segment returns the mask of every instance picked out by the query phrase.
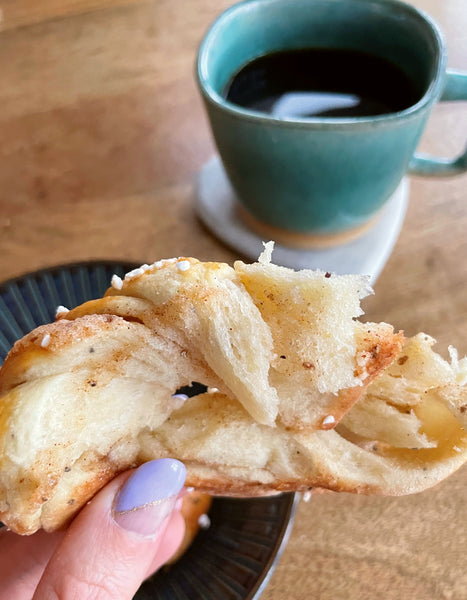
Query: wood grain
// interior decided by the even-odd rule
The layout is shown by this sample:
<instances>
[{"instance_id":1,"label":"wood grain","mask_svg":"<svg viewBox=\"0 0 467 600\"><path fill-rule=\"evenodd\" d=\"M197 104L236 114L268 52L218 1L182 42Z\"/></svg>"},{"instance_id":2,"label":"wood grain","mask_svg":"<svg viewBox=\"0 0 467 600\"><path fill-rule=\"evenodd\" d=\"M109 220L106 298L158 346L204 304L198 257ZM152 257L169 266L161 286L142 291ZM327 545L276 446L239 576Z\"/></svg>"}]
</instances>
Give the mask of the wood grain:
<instances>
[{"instance_id":1,"label":"wood grain","mask_svg":"<svg viewBox=\"0 0 467 600\"><path fill-rule=\"evenodd\" d=\"M36 24L46 21L109 8L134 4L141 4L146 0L42 0L39 2L32 0L3 0L0 9L0 31Z\"/></svg>"},{"instance_id":2,"label":"wood grain","mask_svg":"<svg viewBox=\"0 0 467 600\"><path fill-rule=\"evenodd\" d=\"M108 258L146 262L169 256L192 255L204 259L232 261L239 256L221 244L198 223L193 206L194 183L198 170L215 150L192 75L197 46L208 25L230 3L225 0L160 0L156 2L123 0L42 0L7 0L2 3L0 115L0 281L44 266L93 258ZM317 496L300 506L292 535L277 570L263 595L263 600L372 600L377 597L386 600L466 600L467 594L466 469L423 495L404 498L369 498L344 495ZM445 180L411 179L410 205L398 243L376 285L376 294L365 303L368 320L384 320L412 334L422 329L436 337L443 353L451 343L467 354L467 176ZM467 105L459 103L436 106L422 141L422 150L449 157L459 152L467 139ZM417 0L414 4L432 14L444 30L448 45L450 66L467 69L467 6L464 0Z\"/></svg>"}]
</instances>

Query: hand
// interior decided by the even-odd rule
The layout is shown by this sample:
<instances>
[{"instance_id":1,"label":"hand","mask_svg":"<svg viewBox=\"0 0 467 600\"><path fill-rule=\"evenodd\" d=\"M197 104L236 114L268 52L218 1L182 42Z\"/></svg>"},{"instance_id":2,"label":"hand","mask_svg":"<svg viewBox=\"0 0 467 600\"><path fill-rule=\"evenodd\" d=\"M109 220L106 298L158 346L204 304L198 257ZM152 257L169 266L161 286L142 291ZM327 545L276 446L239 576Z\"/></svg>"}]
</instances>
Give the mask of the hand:
<instances>
[{"instance_id":1,"label":"hand","mask_svg":"<svg viewBox=\"0 0 467 600\"><path fill-rule=\"evenodd\" d=\"M101 490L79 513L66 531L47 534L42 530L31 536L21 536L5 530L0 531L0 599L31 600L131 600L142 582L172 556L182 541L185 526L183 518L177 508L177 500L184 483L186 474L184 464L172 459L161 459L146 463L133 472L120 475Z\"/></svg>"}]
</instances>

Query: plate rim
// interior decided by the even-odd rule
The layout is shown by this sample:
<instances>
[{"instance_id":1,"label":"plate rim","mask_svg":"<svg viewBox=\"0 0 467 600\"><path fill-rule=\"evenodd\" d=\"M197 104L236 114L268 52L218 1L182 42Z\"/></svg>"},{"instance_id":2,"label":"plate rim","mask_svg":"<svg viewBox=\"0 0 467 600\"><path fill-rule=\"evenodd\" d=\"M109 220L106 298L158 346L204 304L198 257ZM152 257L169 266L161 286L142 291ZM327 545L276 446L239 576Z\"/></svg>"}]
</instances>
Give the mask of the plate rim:
<instances>
[{"instance_id":1,"label":"plate rim","mask_svg":"<svg viewBox=\"0 0 467 600\"><path fill-rule=\"evenodd\" d=\"M143 264L136 261L121 260L115 259L107 259L95 259L74 261L62 263L58 263L24 272L9 278L0 280L0 290L9 285L17 282L29 277L34 277L53 272L64 270L70 270L80 268L87 268L91 266L105 266L109 267L113 265L120 266L126 268L136 268L135 265Z\"/></svg>"}]
</instances>

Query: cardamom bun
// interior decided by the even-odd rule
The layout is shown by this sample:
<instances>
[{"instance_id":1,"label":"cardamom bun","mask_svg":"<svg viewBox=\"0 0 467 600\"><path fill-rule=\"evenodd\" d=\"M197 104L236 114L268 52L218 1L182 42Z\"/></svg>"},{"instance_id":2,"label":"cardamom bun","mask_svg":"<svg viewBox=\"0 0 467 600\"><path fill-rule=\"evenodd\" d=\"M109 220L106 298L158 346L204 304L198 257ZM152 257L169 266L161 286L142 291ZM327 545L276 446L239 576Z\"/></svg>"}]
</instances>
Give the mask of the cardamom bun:
<instances>
[{"instance_id":1,"label":"cardamom bun","mask_svg":"<svg viewBox=\"0 0 467 600\"><path fill-rule=\"evenodd\" d=\"M258 263L228 265L183 258L158 261L114 280L102 299L90 301L68 312L61 310L55 322L37 328L15 344L0 370L0 518L11 530L28 535L43 527L47 532L62 528L95 493L118 473L155 458L175 457L187 465L187 486L211 495L256 496L315 488L356 493L398 495L419 492L440 482L467 461L467 359L459 360L453 348L448 362L433 351L434 340L423 333L408 339L388 325L362 322L361 299L371 292L367 278L355 275L340 276L318 271L295 271L271 264L271 245L267 245ZM207 391L189 398L179 392L196 381Z\"/></svg>"}]
</instances>

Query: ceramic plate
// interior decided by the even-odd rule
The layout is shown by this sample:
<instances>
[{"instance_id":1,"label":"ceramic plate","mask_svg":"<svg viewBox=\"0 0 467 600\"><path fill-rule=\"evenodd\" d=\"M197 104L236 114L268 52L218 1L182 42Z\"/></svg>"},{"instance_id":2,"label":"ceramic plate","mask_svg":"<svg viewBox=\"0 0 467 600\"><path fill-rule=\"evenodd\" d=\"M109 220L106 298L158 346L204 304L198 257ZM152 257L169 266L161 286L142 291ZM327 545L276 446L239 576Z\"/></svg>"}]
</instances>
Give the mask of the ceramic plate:
<instances>
[{"instance_id":1,"label":"ceramic plate","mask_svg":"<svg viewBox=\"0 0 467 600\"><path fill-rule=\"evenodd\" d=\"M248 600L257 599L264 588L286 542L292 523L297 497L292 494L283 494L271 498L253 499L215 498L209 513L211 527L200 531L190 548L180 560L169 568L164 568L143 584L135 597L139 600ZM107 261L65 265L28 274L0 284L0 365L15 341L37 326L54 320L57 306L63 305L70 309L88 300L101 297L109 285L112 274L122 275L139 265Z\"/></svg>"}]
</instances>

